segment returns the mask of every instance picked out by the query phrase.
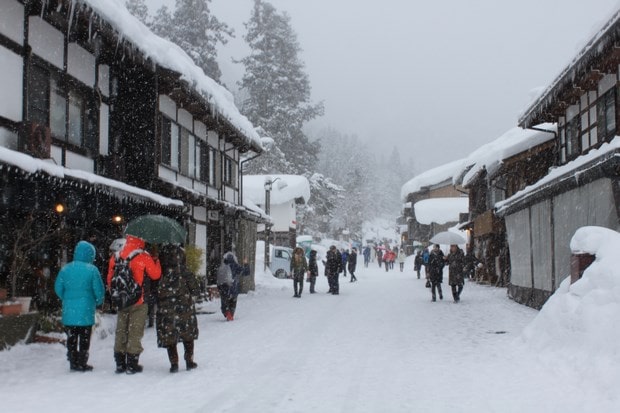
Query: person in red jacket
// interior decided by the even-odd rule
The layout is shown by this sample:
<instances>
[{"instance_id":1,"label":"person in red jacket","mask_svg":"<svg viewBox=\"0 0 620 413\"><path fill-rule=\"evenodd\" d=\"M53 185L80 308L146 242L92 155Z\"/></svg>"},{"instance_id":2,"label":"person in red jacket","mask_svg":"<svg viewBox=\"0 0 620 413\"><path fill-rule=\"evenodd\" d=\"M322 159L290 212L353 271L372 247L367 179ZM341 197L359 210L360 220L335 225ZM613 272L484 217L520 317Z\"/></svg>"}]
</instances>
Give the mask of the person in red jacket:
<instances>
[{"instance_id":1,"label":"person in red jacket","mask_svg":"<svg viewBox=\"0 0 620 413\"><path fill-rule=\"evenodd\" d=\"M132 374L142 372L142 366L138 364L139 356L143 350L141 342L144 332L148 309L142 296L136 304L118 311L114 350L114 356L116 364L116 373L125 373ZM145 241L127 234L125 246L118 253L123 260L136 250L142 251L130 260L129 266L133 277L139 285L143 285L145 275L155 281L161 277L161 268L158 258L145 251ZM114 273L115 255L110 258L108 269L107 280L108 289Z\"/></svg>"}]
</instances>

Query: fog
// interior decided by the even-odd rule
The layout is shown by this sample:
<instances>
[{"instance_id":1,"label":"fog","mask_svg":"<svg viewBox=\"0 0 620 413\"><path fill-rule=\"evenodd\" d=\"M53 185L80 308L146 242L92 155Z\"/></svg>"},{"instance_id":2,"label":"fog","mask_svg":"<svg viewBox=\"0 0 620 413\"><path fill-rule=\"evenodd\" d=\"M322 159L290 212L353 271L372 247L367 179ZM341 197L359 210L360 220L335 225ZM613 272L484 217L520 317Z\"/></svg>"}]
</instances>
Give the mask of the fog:
<instances>
[{"instance_id":1,"label":"fog","mask_svg":"<svg viewBox=\"0 0 620 413\"><path fill-rule=\"evenodd\" d=\"M430 168L465 156L479 146L496 138L516 124L519 116L539 89L548 85L574 57L578 51L620 5L619 0L524 0L516 1L474 0L466 2L458 0L431 1L391 0L270 0L276 8L289 14L300 45L313 90L313 100L325 102L325 116L311 123L308 128L310 134L329 125L344 133L354 134L389 155L394 144L401 148L403 160L413 159L411 176ZM230 60L244 56L248 52L242 39L252 6L253 0L212 0L211 7L218 18L234 28L237 36L220 50L222 80L233 90L244 69ZM147 0L152 11L165 2L173 8L175 0Z\"/></svg>"}]
</instances>

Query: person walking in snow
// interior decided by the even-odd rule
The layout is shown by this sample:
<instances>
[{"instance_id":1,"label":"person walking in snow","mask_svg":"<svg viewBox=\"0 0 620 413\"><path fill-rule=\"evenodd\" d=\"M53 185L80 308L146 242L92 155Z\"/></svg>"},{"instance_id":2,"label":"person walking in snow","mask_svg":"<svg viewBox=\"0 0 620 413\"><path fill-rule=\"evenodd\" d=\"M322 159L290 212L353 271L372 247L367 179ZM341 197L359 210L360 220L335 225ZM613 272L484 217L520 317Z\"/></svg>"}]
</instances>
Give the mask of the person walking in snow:
<instances>
[{"instance_id":1,"label":"person walking in snow","mask_svg":"<svg viewBox=\"0 0 620 413\"><path fill-rule=\"evenodd\" d=\"M417 274L417 278L420 279L421 275L421 269L424 263L423 260L422 255L422 251L418 250L414 259L414 270Z\"/></svg>"},{"instance_id":2,"label":"person walking in snow","mask_svg":"<svg viewBox=\"0 0 620 413\"><path fill-rule=\"evenodd\" d=\"M429 255L429 276L431 284L432 301L436 301L436 291L438 294L441 301L443 298L441 284L443 280L444 255L439 247L436 243Z\"/></svg>"},{"instance_id":3,"label":"person walking in snow","mask_svg":"<svg viewBox=\"0 0 620 413\"><path fill-rule=\"evenodd\" d=\"M356 270L357 258L357 249L354 247L349 255L348 260L348 269L351 276L351 278L350 282L354 282L358 280L357 279L354 274Z\"/></svg>"},{"instance_id":4,"label":"person walking in snow","mask_svg":"<svg viewBox=\"0 0 620 413\"><path fill-rule=\"evenodd\" d=\"M292 274L294 287L294 296L292 297L300 298L303 291L304 279L305 276L308 271L308 266L307 261L302 248L296 247L293 251L293 256L291 260L290 267L290 273Z\"/></svg>"},{"instance_id":5,"label":"person walking in snow","mask_svg":"<svg viewBox=\"0 0 620 413\"><path fill-rule=\"evenodd\" d=\"M67 336L67 357L69 361L71 371L90 371L94 368L88 364L90 342L92 330L95 320L95 314L96 306L103 304L105 293L105 288L99 271L93 263L95 259L96 251L93 245L85 241L79 241L75 247L73 261L64 265L58 274L54 287L56 293L62 302L62 320Z\"/></svg>"},{"instance_id":6,"label":"person walking in snow","mask_svg":"<svg viewBox=\"0 0 620 413\"><path fill-rule=\"evenodd\" d=\"M455 303L460 302L460 297L464 284L464 274L465 256L462 250L456 245L451 245L449 254L445 258L448 264L449 274L449 285L451 286L453 298Z\"/></svg>"},{"instance_id":7,"label":"person walking in snow","mask_svg":"<svg viewBox=\"0 0 620 413\"><path fill-rule=\"evenodd\" d=\"M223 264L218 268L217 279L218 290L220 294L221 306L222 313L228 321L233 321L237 303L237 298L239 293L241 277L250 275L250 269L247 258L244 260L243 265L239 265L236 255L230 251L224 254L223 259ZM230 273L227 272L226 279L222 280L221 276L222 270L226 270L226 266L230 269Z\"/></svg>"},{"instance_id":8,"label":"person walking in snow","mask_svg":"<svg viewBox=\"0 0 620 413\"><path fill-rule=\"evenodd\" d=\"M173 245L166 245L161 250L159 254L161 262L162 274L156 293L158 301L156 317L157 343L159 348L166 348L171 367L169 372L176 373L179 369L179 357L177 349L177 343L182 341L184 349L184 358L187 370L195 369L197 365L194 361L194 341L198 339L199 331L194 305L193 296L199 295L200 291L198 280L187 268L185 253L181 247Z\"/></svg>"},{"instance_id":9,"label":"person walking in snow","mask_svg":"<svg viewBox=\"0 0 620 413\"><path fill-rule=\"evenodd\" d=\"M367 268L369 264L371 257L371 251L369 246L367 245L366 245L363 250L364 262L364 266Z\"/></svg>"},{"instance_id":10,"label":"person walking in snow","mask_svg":"<svg viewBox=\"0 0 620 413\"><path fill-rule=\"evenodd\" d=\"M118 311L114 349L114 357L116 364L116 373L126 373L131 374L143 372L143 366L139 365L139 357L143 350L141 343L144 333L148 310L142 295L135 304ZM140 238L127 234L125 243L122 249L110 258L107 277L107 285L110 286L114 272L117 257L123 260L129 259L129 268L132 276L138 285L143 286L145 275L152 280L158 280L161 276L161 266L157 256L151 256L145 249L145 241Z\"/></svg>"},{"instance_id":11,"label":"person walking in snow","mask_svg":"<svg viewBox=\"0 0 620 413\"><path fill-rule=\"evenodd\" d=\"M326 261L323 262L325 267L325 274L328 279L329 289L328 293L335 295L339 295L339 282L338 280L339 274L342 270L342 259L335 245L332 245L327 252L326 257Z\"/></svg>"},{"instance_id":12,"label":"person walking in snow","mask_svg":"<svg viewBox=\"0 0 620 413\"><path fill-rule=\"evenodd\" d=\"M376 252L377 260L379 268L381 268L382 264L383 256L383 250L378 247L377 246L375 250Z\"/></svg>"},{"instance_id":13,"label":"person walking in snow","mask_svg":"<svg viewBox=\"0 0 620 413\"><path fill-rule=\"evenodd\" d=\"M405 250L404 247L401 247L398 256L398 260L400 269L400 273L404 271L404 266L406 258Z\"/></svg>"},{"instance_id":14,"label":"person walking in snow","mask_svg":"<svg viewBox=\"0 0 620 413\"><path fill-rule=\"evenodd\" d=\"M349 255L349 251L346 249L342 249L341 252L342 266L343 276L346 277L347 275L347 264Z\"/></svg>"},{"instance_id":15,"label":"person walking in snow","mask_svg":"<svg viewBox=\"0 0 620 413\"><path fill-rule=\"evenodd\" d=\"M308 276L307 280L310 284L310 293L313 294L316 292L315 289L316 280L318 275L317 252L316 250L311 250L310 253L308 265Z\"/></svg>"}]
</instances>

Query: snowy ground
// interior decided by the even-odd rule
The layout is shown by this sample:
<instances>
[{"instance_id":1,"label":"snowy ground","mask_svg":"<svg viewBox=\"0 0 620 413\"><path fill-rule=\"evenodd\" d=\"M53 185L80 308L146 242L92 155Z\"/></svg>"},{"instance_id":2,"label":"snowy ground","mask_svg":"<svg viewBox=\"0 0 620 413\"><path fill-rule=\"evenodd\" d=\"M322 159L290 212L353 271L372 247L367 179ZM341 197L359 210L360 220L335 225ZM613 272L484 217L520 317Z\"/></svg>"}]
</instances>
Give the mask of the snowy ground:
<instances>
[{"instance_id":1,"label":"snowy ground","mask_svg":"<svg viewBox=\"0 0 620 413\"><path fill-rule=\"evenodd\" d=\"M617 387L607 387L580 378L580 372L551 352L534 354L522 337L522 331L539 313L510 301L503 289L467 283L460 304L454 304L444 282L444 300L433 303L423 281L415 278L408 262L406 272L379 270L376 264L358 270L359 282L351 284L347 278L341 278L341 295L328 295L325 277L320 277L317 294L309 295L306 288L301 299L292 298L292 281L269 279L258 273L259 286L256 292L240 297L235 322L226 322L219 312L199 315L200 337L196 346L197 370L170 375L165 350L156 348L154 329L148 329L143 340L145 350L141 358L145 372L132 376L115 374L112 357L114 316L104 316L93 340L90 361L96 368L92 373L69 373L64 346L44 344L18 345L0 354L0 406L4 412L35 412L40 410L70 412L386 412L539 412L618 411ZM218 302L211 302L201 309L216 311Z\"/></svg>"}]
</instances>

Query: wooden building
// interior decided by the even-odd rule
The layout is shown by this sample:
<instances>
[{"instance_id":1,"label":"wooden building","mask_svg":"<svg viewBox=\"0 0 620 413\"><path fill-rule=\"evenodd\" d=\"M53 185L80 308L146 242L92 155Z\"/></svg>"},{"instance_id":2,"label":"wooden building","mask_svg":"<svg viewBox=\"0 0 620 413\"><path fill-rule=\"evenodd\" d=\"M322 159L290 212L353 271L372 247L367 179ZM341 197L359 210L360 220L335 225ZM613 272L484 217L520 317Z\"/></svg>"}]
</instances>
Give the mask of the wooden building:
<instances>
[{"instance_id":1,"label":"wooden building","mask_svg":"<svg viewBox=\"0 0 620 413\"><path fill-rule=\"evenodd\" d=\"M558 132L556 140L557 153L552 170L534 184L496 205L497 214L505 219L511 258L512 273L509 294L517 301L539 308L569 275L571 254L569 242L576 229L586 225L596 225L618 230L619 189L618 184L620 143L618 133L620 42L620 12L617 12L577 55L573 60L526 111L519 121L519 127L530 128L544 122L558 123Z\"/></svg>"},{"instance_id":2,"label":"wooden building","mask_svg":"<svg viewBox=\"0 0 620 413\"><path fill-rule=\"evenodd\" d=\"M477 281L506 287L510 282L510 253L507 240L504 220L496 215L494 208L496 203L502 201L535 182L547 173L553 162L555 151L555 126L551 124L541 125L535 130L511 129L498 138L473 151L463 162L463 167L455 181L469 191L469 221L461 228L469 230L472 240L470 252L481 265L477 267L475 274Z\"/></svg>"},{"instance_id":3,"label":"wooden building","mask_svg":"<svg viewBox=\"0 0 620 413\"><path fill-rule=\"evenodd\" d=\"M207 259L201 270L202 275L212 275L223 252L235 248L240 255L254 257L255 227L261 216L241 205L240 192L242 155L262 153L260 140L250 122L238 112L228 91L206 76L178 46L156 36L118 4L87 0L0 0L0 174L0 223L3 229L0 239L0 284L8 282L11 265L16 260L16 233L10 228L22 228L31 221L27 236L34 240L45 239L26 251L27 274L42 268L44 273L54 275L59 267L70 258L70 251L78 239L91 239L95 244L104 262L110 241L122 234L123 223L143 213L160 213L176 219L188 229L188 243L203 249Z\"/></svg>"}]
</instances>

